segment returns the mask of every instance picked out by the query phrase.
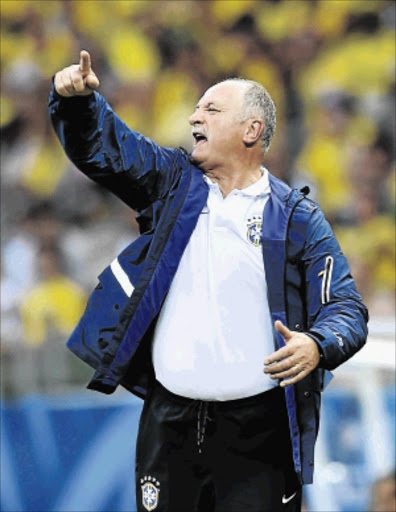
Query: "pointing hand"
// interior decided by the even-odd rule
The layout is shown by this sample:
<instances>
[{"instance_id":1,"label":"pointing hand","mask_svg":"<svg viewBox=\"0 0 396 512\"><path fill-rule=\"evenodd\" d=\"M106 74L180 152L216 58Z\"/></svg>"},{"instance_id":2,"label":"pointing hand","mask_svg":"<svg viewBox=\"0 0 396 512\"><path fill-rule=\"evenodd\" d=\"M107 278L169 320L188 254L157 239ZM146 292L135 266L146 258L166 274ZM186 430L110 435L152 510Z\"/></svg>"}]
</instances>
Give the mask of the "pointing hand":
<instances>
[{"instance_id":1,"label":"pointing hand","mask_svg":"<svg viewBox=\"0 0 396 512\"><path fill-rule=\"evenodd\" d=\"M91 68L91 60L90 55L87 51L83 50L80 53L80 60L79 64L72 65L56 73L54 82L56 91L62 96L67 97L78 96L85 96L90 94L99 87L99 81L96 75Z\"/></svg>"},{"instance_id":2,"label":"pointing hand","mask_svg":"<svg viewBox=\"0 0 396 512\"><path fill-rule=\"evenodd\" d=\"M265 367L264 373L269 374L272 379L283 379L280 385L283 387L293 384L301 380L316 368L320 360L320 355L318 347L315 341L307 335L299 332L289 330L280 320L275 322L275 328L284 338L286 345L269 356L264 362Z\"/></svg>"}]
</instances>

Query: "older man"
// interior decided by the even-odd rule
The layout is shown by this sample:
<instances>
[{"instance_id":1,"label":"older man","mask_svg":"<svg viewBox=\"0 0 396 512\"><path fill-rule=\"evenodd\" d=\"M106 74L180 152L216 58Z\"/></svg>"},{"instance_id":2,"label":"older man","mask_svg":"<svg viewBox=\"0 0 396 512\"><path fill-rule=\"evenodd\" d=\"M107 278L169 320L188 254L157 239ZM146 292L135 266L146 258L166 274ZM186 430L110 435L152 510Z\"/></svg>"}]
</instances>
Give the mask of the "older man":
<instances>
[{"instance_id":1,"label":"older man","mask_svg":"<svg viewBox=\"0 0 396 512\"><path fill-rule=\"evenodd\" d=\"M191 156L182 149L163 148L127 127L96 91L99 82L91 67L89 53L82 51L79 63L56 73L49 106L56 133L70 158L82 172L137 210L142 235L121 253L101 275L81 320L68 343L70 349L97 370L88 387L109 394L120 384L145 399L137 441L136 484L138 510L224 512L299 511L302 484L312 483L314 446L319 424L320 395L330 371L353 355L365 343L367 312L357 292L346 261L329 226L317 205L305 197L306 191L293 190L272 175L261 165L275 129L275 107L266 89L254 81L231 79L214 85L203 95L190 119L194 144Z\"/></svg>"}]
</instances>

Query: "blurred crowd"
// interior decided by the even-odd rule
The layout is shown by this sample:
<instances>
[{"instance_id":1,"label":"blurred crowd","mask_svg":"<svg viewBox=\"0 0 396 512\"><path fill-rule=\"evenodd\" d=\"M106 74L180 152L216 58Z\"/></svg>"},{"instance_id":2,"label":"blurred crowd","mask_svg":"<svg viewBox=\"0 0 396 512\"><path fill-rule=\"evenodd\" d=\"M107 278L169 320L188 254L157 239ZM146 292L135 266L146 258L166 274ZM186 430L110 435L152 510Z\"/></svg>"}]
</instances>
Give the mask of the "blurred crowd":
<instances>
[{"instance_id":1,"label":"blurred crowd","mask_svg":"<svg viewBox=\"0 0 396 512\"><path fill-rule=\"evenodd\" d=\"M361 294L374 315L394 315L395 209L395 2L384 0L226 0L186 1L170 0L54 1L10 0L1 2L1 206L2 228L1 265L1 348L8 354L21 345L39 347L60 334L65 340L81 315L88 293L96 284L96 277L138 233L134 212L79 173L65 156L53 132L47 113L47 100L52 76L60 69L78 61L80 48L90 50L102 93L126 123L163 145L192 147L187 120L202 92L216 81L235 75L263 82L278 106L278 129L265 163L271 172L296 187L310 186L312 198L320 202L348 257Z\"/></svg>"}]
</instances>

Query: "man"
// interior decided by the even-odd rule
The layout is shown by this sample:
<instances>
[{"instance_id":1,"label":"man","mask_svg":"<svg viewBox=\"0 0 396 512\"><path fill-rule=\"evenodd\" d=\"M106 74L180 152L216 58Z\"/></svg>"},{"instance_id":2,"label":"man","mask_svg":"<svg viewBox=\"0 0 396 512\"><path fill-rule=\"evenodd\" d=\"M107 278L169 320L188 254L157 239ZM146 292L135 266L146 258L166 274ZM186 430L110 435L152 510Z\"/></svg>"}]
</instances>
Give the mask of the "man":
<instances>
[{"instance_id":1,"label":"man","mask_svg":"<svg viewBox=\"0 0 396 512\"><path fill-rule=\"evenodd\" d=\"M69 157L79 169L139 212L141 236L120 254L100 276L85 313L67 346L97 371L87 387L111 394L119 384L145 399L137 441L136 484L138 510L179 511L253 512L300 511L301 485L312 482L314 445L319 425L320 392L324 387L328 372L352 356L365 343L367 312L356 290L347 263L326 220L317 205L270 174L261 164L275 130L275 107L266 90L258 83L237 79L216 84L203 95L190 119L195 146L190 156L182 149L163 148L125 126L96 91L99 81L92 70L88 52L81 51L80 63L64 69L55 75L49 106L54 127Z\"/></svg>"}]
</instances>

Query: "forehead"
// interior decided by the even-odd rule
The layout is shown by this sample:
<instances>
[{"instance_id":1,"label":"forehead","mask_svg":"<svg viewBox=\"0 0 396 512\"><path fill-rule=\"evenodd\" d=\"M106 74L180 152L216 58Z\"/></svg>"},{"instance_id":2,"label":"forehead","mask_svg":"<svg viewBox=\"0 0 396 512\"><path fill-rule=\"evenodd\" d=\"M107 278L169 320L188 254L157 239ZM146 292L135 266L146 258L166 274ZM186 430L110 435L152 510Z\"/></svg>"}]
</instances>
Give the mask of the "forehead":
<instances>
[{"instance_id":1,"label":"forehead","mask_svg":"<svg viewBox=\"0 0 396 512\"><path fill-rule=\"evenodd\" d=\"M242 104L246 87L245 85L237 82L226 82L217 84L209 88L204 94L199 101L197 105L204 105L209 103L213 103L217 105L228 106L239 106Z\"/></svg>"}]
</instances>

